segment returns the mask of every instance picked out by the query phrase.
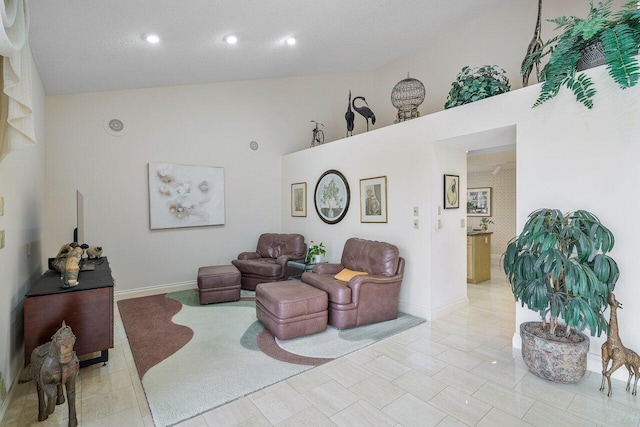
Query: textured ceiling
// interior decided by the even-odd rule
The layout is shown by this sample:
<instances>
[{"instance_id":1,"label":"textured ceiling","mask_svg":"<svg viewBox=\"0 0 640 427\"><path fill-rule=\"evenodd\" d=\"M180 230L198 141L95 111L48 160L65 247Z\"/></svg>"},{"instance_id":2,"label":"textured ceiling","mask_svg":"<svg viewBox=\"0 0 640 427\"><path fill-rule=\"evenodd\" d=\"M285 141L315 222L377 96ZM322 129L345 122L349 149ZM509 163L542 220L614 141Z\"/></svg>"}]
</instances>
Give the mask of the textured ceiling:
<instances>
[{"instance_id":1,"label":"textured ceiling","mask_svg":"<svg viewBox=\"0 0 640 427\"><path fill-rule=\"evenodd\" d=\"M213 0L36 0L29 3L31 16L30 42L35 61L48 94L62 94L305 75L370 71L410 52L426 46L433 37L443 32L451 31L480 14L487 13L507 0L240 0L233 1ZM141 36L151 32L159 34L162 42L150 46ZM240 39L233 47L221 40L232 32ZM299 42L293 48L282 43L286 36L295 36Z\"/></svg>"}]
</instances>

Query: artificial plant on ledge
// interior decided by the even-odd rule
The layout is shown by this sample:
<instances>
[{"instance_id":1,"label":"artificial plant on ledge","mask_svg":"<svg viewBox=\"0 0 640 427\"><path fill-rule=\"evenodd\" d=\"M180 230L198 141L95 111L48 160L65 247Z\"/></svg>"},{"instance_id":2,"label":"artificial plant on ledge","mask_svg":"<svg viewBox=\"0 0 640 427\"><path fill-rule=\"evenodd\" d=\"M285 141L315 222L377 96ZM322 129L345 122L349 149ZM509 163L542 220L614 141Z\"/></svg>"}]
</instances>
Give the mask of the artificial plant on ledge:
<instances>
[{"instance_id":1,"label":"artificial plant on ledge","mask_svg":"<svg viewBox=\"0 0 640 427\"><path fill-rule=\"evenodd\" d=\"M577 74L577 65L586 49L591 50L601 42L604 59L608 73L622 90L636 85L640 77L640 68L637 57L640 46L640 12L637 1L632 1L626 4L621 11L612 15L611 8L612 0L608 0L594 4L593 0L589 0L590 10L587 18L569 17L564 16L547 21L557 24L556 30L563 29L563 33L544 43L543 47L526 57L521 69L522 74L533 64L539 64L542 58L549 55L549 59L538 77L542 84L541 91L534 105L536 107L555 97L564 85L574 93L576 100L590 109L593 107L593 98L596 92L593 81L583 73Z\"/></svg>"}]
</instances>

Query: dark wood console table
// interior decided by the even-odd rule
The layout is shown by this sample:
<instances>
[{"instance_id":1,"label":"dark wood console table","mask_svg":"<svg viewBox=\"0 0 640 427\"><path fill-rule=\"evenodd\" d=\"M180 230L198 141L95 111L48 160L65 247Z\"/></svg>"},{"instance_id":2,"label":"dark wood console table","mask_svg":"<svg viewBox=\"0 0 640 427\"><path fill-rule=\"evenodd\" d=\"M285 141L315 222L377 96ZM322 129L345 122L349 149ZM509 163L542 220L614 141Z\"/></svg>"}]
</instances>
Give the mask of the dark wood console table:
<instances>
[{"instance_id":1,"label":"dark wood console table","mask_svg":"<svg viewBox=\"0 0 640 427\"><path fill-rule=\"evenodd\" d=\"M113 347L113 290L114 282L107 258L103 257L95 261L95 271L80 271L78 278L79 283L76 287L65 289L61 287L60 273L49 269L29 290L25 296L24 315L25 366L30 363L31 353L36 347L49 341L53 335L61 326L63 319L77 337L74 349L79 356L101 351L100 357L79 362L81 367L108 361L108 349Z\"/></svg>"}]
</instances>

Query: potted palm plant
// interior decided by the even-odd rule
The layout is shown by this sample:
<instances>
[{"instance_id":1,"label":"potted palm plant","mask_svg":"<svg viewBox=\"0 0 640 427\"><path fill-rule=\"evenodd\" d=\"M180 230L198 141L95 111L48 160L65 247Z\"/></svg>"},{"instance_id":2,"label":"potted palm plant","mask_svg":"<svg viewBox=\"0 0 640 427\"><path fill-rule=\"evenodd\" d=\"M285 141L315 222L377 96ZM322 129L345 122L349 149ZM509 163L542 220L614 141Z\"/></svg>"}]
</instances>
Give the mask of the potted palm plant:
<instances>
[{"instance_id":1,"label":"potted palm plant","mask_svg":"<svg viewBox=\"0 0 640 427\"><path fill-rule=\"evenodd\" d=\"M510 91L509 81L504 70L495 66L485 65L481 67L473 68L467 66L463 67L461 71L453 82L444 108L446 109L469 103L503 93Z\"/></svg>"},{"instance_id":2,"label":"potted palm plant","mask_svg":"<svg viewBox=\"0 0 640 427\"><path fill-rule=\"evenodd\" d=\"M589 346L589 337L578 331L588 328L592 337L608 331L608 323L602 312L609 306L607 300L609 292L613 291L619 275L617 264L607 253L614 247L614 236L592 213L581 210L565 214L555 209L540 209L531 213L521 233L509 243L501 261L516 300L541 316L542 322L525 322L520 325L523 358L530 370L540 377L557 382L577 382L586 372L586 357Z\"/></svg>"},{"instance_id":3,"label":"potted palm plant","mask_svg":"<svg viewBox=\"0 0 640 427\"><path fill-rule=\"evenodd\" d=\"M542 84L541 91L534 105L538 106L557 95L563 85L574 93L576 100L590 109L593 107L593 97L596 92L593 81L583 73L577 74L581 70L606 63L608 73L622 90L636 85L640 77L640 67L638 63L637 56L640 45L640 12L635 1L627 3L620 12L612 14L611 9L612 0L608 0L594 4L593 0L589 0L590 11L586 19L573 16L564 16L548 21L555 23L563 32L545 43L542 48L529 54L523 62L521 71L522 75L533 64L539 65L542 58L548 55L549 59L538 77Z\"/></svg>"}]
</instances>

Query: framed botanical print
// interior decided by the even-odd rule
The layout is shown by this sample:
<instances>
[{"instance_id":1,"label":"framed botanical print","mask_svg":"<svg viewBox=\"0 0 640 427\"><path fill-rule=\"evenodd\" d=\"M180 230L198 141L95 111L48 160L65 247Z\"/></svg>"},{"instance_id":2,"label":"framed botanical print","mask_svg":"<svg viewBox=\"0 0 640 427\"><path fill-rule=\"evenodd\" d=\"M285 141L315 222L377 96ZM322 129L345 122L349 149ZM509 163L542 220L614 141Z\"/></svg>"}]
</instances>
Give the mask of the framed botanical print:
<instances>
[{"instance_id":1,"label":"framed botanical print","mask_svg":"<svg viewBox=\"0 0 640 427\"><path fill-rule=\"evenodd\" d=\"M297 183L291 184L291 217L307 217L306 182Z\"/></svg>"},{"instance_id":2,"label":"framed botanical print","mask_svg":"<svg viewBox=\"0 0 640 427\"><path fill-rule=\"evenodd\" d=\"M467 191L467 216L483 217L487 217L491 216L491 187L486 187L484 188L469 188Z\"/></svg>"},{"instance_id":3,"label":"framed botanical print","mask_svg":"<svg viewBox=\"0 0 640 427\"><path fill-rule=\"evenodd\" d=\"M341 221L346 214L349 206L350 198L350 192L347 180L338 170L328 170L322 174L317 183L314 194L314 202L316 211L321 219L328 224L335 224Z\"/></svg>"},{"instance_id":4,"label":"framed botanical print","mask_svg":"<svg viewBox=\"0 0 640 427\"><path fill-rule=\"evenodd\" d=\"M385 176L371 178L363 179L360 180L360 203L361 223L387 223L387 180Z\"/></svg>"},{"instance_id":5,"label":"framed botanical print","mask_svg":"<svg viewBox=\"0 0 640 427\"><path fill-rule=\"evenodd\" d=\"M444 174L444 200L443 204L445 209L455 209L459 208L459 175L452 175Z\"/></svg>"}]
</instances>

